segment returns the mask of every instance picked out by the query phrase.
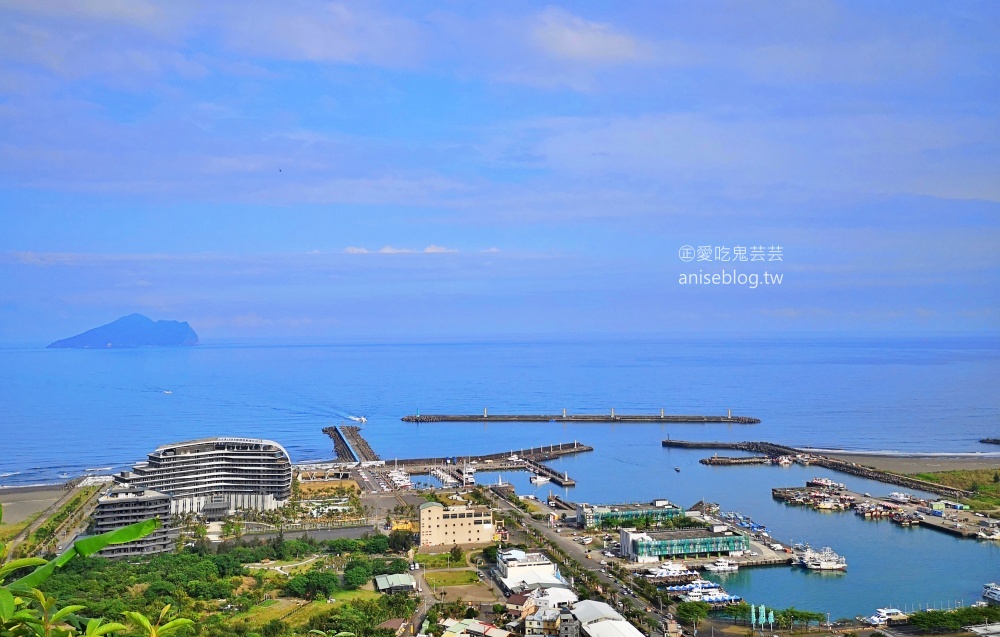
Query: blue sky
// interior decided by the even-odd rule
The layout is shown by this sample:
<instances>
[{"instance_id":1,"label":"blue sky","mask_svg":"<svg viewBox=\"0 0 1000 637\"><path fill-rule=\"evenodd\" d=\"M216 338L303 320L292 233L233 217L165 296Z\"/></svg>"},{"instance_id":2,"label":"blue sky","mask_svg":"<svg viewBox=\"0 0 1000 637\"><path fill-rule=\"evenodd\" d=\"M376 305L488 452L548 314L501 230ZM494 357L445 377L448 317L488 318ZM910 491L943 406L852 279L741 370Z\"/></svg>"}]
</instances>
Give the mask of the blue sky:
<instances>
[{"instance_id":1,"label":"blue sky","mask_svg":"<svg viewBox=\"0 0 1000 637\"><path fill-rule=\"evenodd\" d=\"M1 0L0 16L0 341L51 341L133 312L189 321L203 337L375 338L379 337L750 332L923 333L998 330L1000 318L1000 6L992 2L683 2L465 3L193 2ZM682 262L678 251L685 245L723 250L759 246L782 260ZM781 274L776 285L681 285L682 274Z\"/></svg>"}]
</instances>

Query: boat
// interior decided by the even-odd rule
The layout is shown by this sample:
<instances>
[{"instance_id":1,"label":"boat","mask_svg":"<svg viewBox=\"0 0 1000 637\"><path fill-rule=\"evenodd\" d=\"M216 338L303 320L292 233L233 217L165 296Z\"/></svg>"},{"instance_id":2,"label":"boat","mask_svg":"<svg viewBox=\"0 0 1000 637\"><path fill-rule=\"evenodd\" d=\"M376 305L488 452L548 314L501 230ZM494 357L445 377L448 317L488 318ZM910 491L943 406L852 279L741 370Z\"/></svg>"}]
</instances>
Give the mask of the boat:
<instances>
[{"instance_id":1,"label":"boat","mask_svg":"<svg viewBox=\"0 0 1000 637\"><path fill-rule=\"evenodd\" d=\"M532 484L539 485L545 484L550 482L550 478L539 474L535 474L531 476L529 480Z\"/></svg>"},{"instance_id":2,"label":"boat","mask_svg":"<svg viewBox=\"0 0 1000 637\"><path fill-rule=\"evenodd\" d=\"M995 528L991 529L982 529L977 532L976 536L978 539L989 540L1000 540L1000 529Z\"/></svg>"},{"instance_id":3,"label":"boat","mask_svg":"<svg viewBox=\"0 0 1000 637\"><path fill-rule=\"evenodd\" d=\"M803 557L803 562L805 567L811 570L819 570L823 571L836 570L846 570L846 559L827 548L825 548L818 552L809 552L809 555Z\"/></svg>"},{"instance_id":4,"label":"boat","mask_svg":"<svg viewBox=\"0 0 1000 637\"><path fill-rule=\"evenodd\" d=\"M739 567L737 563L724 558L720 558L713 563L706 565L705 570L716 573L727 572L737 572Z\"/></svg>"},{"instance_id":5,"label":"boat","mask_svg":"<svg viewBox=\"0 0 1000 637\"><path fill-rule=\"evenodd\" d=\"M986 600L988 604L996 606L1000 604L1000 586L996 583L989 583L984 585L982 596L984 600Z\"/></svg>"},{"instance_id":6,"label":"boat","mask_svg":"<svg viewBox=\"0 0 1000 637\"><path fill-rule=\"evenodd\" d=\"M675 472L680 472L681 470L679 466L675 466Z\"/></svg>"},{"instance_id":7,"label":"boat","mask_svg":"<svg viewBox=\"0 0 1000 637\"><path fill-rule=\"evenodd\" d=\"M358 423L363 423L361 424L367 423L367 418L365 417L347 416L348 419Z\"/></svg>"},{"instance_id":8,"label":"boat","mask_svg":"<svg viewBox=\"0 0 1000 637\"><path fill-rule=\"evenodd\" d=\"M887 497L887 499L897 503L906 504L910 503L911 499L909 495L904 493L898 492L891 492Z\"/></svg>"},{"instance_id":9,"label":"boat","mask_svg":"<svg viewBox=\"0 0 1000 637\"><path fill-rule=\"evenodd\" d=\"M866 621L871 625L876 626L887 626L893 623L901 622L907 620L908 616L904 614L901 610L893 608L879 608L874 615L868 617Z\"/></svg>"},{"instance_id":10,"label":"boat","mask_svg":"<svg viewBox=\"0 0 1000 637\"><path fill-rule=\"evenodd\" d=\"M475 485L475 471L476 471L475 467L467 464L463 467L463 485Z\"/></svg>"}]
</instances>

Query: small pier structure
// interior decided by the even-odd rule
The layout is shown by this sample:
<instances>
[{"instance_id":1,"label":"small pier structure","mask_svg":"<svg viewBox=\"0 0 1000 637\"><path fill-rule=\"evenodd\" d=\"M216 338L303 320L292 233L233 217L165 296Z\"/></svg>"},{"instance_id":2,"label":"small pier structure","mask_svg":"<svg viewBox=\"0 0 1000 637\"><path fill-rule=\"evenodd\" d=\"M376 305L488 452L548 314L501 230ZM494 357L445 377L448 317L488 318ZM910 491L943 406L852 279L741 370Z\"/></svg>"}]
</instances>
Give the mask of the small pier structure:
<instances>
[{"instance_id":1,"label":"small pier structure","mask_svg":"<svg viewBox=\"0 0 1000 637\"><path fill-rule=\"evenodd\" d=\"M526 468L535 474L549 478L551 482L559 486L567 487L576 485L576 481L568 476L568 473L560 473L545 465L540 464L526 457L523 461Z\"/></svg>"}]
</instances>

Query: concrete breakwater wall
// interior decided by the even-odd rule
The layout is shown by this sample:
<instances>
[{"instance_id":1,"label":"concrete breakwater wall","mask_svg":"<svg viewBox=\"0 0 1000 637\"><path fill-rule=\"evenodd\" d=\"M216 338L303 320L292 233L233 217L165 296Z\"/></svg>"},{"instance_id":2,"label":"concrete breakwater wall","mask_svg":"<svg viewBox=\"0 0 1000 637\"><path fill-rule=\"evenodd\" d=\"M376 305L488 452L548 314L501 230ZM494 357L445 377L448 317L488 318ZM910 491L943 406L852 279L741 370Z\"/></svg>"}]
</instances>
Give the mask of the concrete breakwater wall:
<instances>
[{"instance_id":1,"label":"concrete breakwater wall","mask_svg":"<svg viewBox=\"0 0 1000 637\"><path fill-rule=\"evenodd\" d=\"M360 457L361 461L367 462L380 460L379 455L375 453L368 443L362 436L360 427L348 425L341 428L344 436L347 438L351 446Z\"/></svg>"},{"instance_id":2,"label":"concrete breakwater wall","mask_svg":"<svg viewBox=\"0 0 1000 637\"><path fill-rule=\"evenodd\" d=\"M534 414L512 415L507 414L493 415L486 414L458 415L448 414L410 415L400 418L405 422L425 423L444 422L474 422L478 423L525 422L595 423L716 423L739 424L757 424L761 422L758 418L743 416L681 415L669 415L615 414L613 410L610 414Z\"/></svg>"},{"instance_id":3,"label":"concrete breakwater wall","mask_svg":"<svg viewBox=\"0 0 1000 637\"><path fill-rule=\"evenodd\" d=\"M907 488L925 491L951 498L967 499L973 496L972 492L942 485L906 476L891 473L870 467L826 456L819 455L791 447L767 442L741 442L737 443L681 441L668 439L661 442L663 447L695 449L725 449L740 450L772 456L807 454L811 457L811 464L846 473L860 477Z\"/></svg>"},{"instance_id":4,"label":"concrete breakwater wall","mask_svg":"<svg viewBox=\"0 0 1000 637\"><path fill-rule=\"evenodd\" d=\"M448 457L404 459L398 460L399 464L412 465L425 465L444 464L448 461L458 464L469 462L483 463L487 461L509 461L510 457L515 456L520 459L528 459L536 461L550 460L565 455L593 451L593 447L575 441L570 443L563 443L482 455L468 455ZM482 470L489 470L491 467L478 467Z\"/></svg>"},{"instance_id":5,"label":"concrete breakwater wall","mask_svg":"<svg viewBox=\"0 0 1000 637\"><path fill-rule=\"evenodd\" d=\"M358 459L348 444L343 434L337 426L322 428L323 433L327 434L333 442L337 462L358 462Z\"/></svg>"}]
</instances>

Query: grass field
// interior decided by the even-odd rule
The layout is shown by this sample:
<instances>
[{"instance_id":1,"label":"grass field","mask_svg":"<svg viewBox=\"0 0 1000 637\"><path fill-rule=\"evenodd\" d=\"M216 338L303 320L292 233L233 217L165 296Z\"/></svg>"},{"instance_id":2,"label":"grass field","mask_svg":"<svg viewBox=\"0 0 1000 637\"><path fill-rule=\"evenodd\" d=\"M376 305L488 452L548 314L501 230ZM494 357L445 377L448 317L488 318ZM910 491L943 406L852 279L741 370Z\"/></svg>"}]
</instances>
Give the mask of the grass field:
<instances>
[{"instance_id":1,"label":"grass field","mask_svg":"<svg viewBox=\"0 0 1000 637\"><path fill-rule=\"evenodd\" d=\"M455 561L450 559L450 554L446 552L438 554L425 554L419 553L415 556L415 560L425 568L430 569L445 568L464 565L464 557L461 564L455 564Z\"/></svg>"},{"instance_id":2,"label":"grass field","mask_svg":"<svg viewBox=\"0 0 1000 637\"><path fill-rule=\"evenodd\" d=\"M0 541L4 542L8 541L19 533L37 518L37 514L30 518L14 524L0 524Z\"/></svg>"},{"instance_id":3,"label":"grass field","mask_svg":"<svg viewBox=\"0 0 1000 637\"><path fill-rule=\"evenodd\" d=\"M466 570L460 571L446 571L434 572L425 574L425 579L429 585L441 587L467 585L478 582L479 578L475 571Z\"/></svg>"},{"instance_id":4,"label":"grass field","mask_svg":"<svg viewBox=\"0 0 1000 637\"><path fill-rule=\"evenodd\" d=\"M972 499L966 501L972 508L980 510L991 510L1000 507L1000 473L995 469L974 469L914 474L913 477L935 483L976 492Z\"/></svg>"}]
</instances>

